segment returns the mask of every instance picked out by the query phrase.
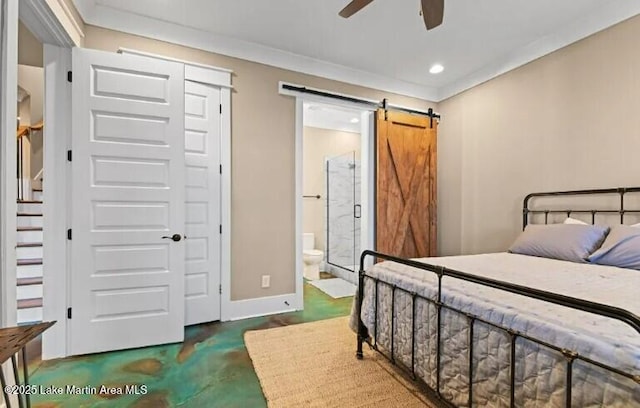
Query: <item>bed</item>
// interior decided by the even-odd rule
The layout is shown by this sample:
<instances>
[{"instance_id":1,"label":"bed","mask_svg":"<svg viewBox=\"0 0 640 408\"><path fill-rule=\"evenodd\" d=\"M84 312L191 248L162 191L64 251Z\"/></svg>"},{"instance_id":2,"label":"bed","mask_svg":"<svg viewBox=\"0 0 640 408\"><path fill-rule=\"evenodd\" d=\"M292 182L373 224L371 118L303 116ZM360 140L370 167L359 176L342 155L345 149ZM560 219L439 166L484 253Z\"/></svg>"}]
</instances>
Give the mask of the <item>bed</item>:
<instances>
[{"instance_id":1,"label":"bed","mask_svg":"<svg viewBox=\"0 0 640 408\"><path fill-rule=\"evenodd\" d=\"M408 260L366 250L361 257L359 288L352 315L352 323L357 329L357 357L362 358L362 347L365 342L406 371L444 406L519 407L549 406L600 407L640 407L640 270L580 263L509 253L501 253ZM547 224L554 214L571 215L581 214L596 224L597 217L614 215L620 224L640 211L625 208L625 197L640 191L640 187L529 194L523 202L523 228L535 218ZM541 197L559 198L614 195L617 199L614 207L598 204L597 209L581 206L576 209L532 208L531 202ZM365 261L369 256L381 261L364 271Z\"/></svg>"}]
</instances>

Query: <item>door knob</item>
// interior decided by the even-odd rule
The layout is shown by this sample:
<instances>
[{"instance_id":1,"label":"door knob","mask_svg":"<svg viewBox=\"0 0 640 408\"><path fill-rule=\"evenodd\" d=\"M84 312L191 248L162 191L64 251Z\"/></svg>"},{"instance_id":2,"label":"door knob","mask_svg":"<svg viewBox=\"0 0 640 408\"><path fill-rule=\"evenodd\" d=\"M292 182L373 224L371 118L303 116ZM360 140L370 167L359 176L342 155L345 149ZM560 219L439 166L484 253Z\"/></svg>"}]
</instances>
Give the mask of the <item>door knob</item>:
<instances>
[{"instance_id":1,"label":"door knob","mask_svg":"<svg viewBox=\"0 0 640 408\"><path fill-rule=\"evenodd\" d=\"M176 242L180 241L182 238L180 234L174 234L171 236L162 236L163 239L170 239Z\"/></svg>"}]
</instances>

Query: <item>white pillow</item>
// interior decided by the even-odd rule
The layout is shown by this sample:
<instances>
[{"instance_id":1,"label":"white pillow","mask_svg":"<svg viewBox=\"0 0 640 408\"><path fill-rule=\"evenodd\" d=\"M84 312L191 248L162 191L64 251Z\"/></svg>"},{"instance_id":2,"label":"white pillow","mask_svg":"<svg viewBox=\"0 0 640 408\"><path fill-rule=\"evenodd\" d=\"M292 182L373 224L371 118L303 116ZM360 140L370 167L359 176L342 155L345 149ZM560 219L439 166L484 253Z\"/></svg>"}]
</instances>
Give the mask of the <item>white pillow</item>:
<instances>
[{"instance_id":1,"label":"white pillow","mask_svg":"<svg viewBox=\"0 0 640 408\"><path fill-rule=\"evenodd\" d=\"M584 225L589 225L589 224L580 220L569 217L568 218L567 217L563 223L563 224L567 224ZM640 224L638 224L636 225L640 227Z\"/></svg>"}]
</instances>

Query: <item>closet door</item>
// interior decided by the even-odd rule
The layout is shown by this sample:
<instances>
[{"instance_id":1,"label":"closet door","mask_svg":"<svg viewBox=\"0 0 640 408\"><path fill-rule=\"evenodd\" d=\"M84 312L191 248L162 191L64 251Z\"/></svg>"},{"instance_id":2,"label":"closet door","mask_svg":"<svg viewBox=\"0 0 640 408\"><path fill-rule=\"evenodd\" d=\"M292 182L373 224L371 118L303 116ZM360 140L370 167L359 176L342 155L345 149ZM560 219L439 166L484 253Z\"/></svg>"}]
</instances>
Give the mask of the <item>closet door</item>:
<instances>
[{"instance_id":1,"label":"closet door","mask_svg":"<svg viewBox=\"0 0 640 408\"><path fill-rule=\"evenodd\" d=\"M376 123L377 149L376 214L376 251L407 258L436 256L436 157L437 121L428 117L388 111L378 110Z\"/></svg>"},{"instance_id":2,"label":"closet door","mask_svg":"<svg viewBox=\"0 0 640 408\"><path fill-rule=\"evenodd\" d=\"M185 325L189 325L220 320L220 233L220 193L221 185L220 162L220 88L186 80L185 85L185 130L186 200L185 204L186 212L185 303Z\"/></svg>"}]
</instances>

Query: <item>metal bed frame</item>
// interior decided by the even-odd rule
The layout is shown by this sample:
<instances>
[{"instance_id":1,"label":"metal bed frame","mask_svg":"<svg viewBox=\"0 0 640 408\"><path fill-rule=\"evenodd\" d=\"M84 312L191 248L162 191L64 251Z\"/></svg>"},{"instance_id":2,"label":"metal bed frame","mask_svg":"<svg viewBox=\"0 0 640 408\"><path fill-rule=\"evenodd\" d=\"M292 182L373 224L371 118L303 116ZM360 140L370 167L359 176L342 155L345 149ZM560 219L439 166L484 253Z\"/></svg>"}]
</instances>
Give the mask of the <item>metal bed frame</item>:
<instances>
[{"instance_id":1,"label":"metal bed frame","mask_svg":"<svg viewBox=\"0 0 640 408\"><path fill-rule=\"evenodd\" d=\"M466 317L468 324L468 396L467 403L470 408L473 404L473 380L474 324L479 322L506 333L510 340L510 407L515 407L517 403L515 393L516 339L521 338L563 354L566 362L565 406L572 407L572 368L575 361L580 360L632 380L640 386L640 374L633 374L581 355L577 352L535 338L507 327L501 326L475 315L453 307L442 302L442 278L446 276L501 290L618 320L629 325L640 335L640 317L626 310L577 298L483 277L447 268L401 258L369 250L361 253L360 262L358 294L356 310L358 320L357 339L357 359L363 359L363 343L367 343L392 363L410 374L413 380L423 387L427 393L435 397L446 406L454 407L453 403L445 398L441 392L441 354L442 310L446 309ZM629 193L640 192L640 187L599 189L555 192L533 193L526 196L523 203L523 228L529 224L529 214L544 214L545 224L548 223L549 214L561 213L569 216L573 213L590 214L593 225L597 213L620 214L620 223L624 223L625 214L630 213L640 214L640 210L625 210L625 194ZM368 256L405 265L434 273L438 279L437 295L435 299L425 297L374 277L367 274L364 268L365 260ZM416 375L415 356L416 346L415 342L416 326L415 319L417 298L435 306L437 312L436 347L436 384L435 389ZM610 195L618 194L620 198L618 209L600 209L584 210L530 209L529 204L531 199L537 197L594 195ZM412 312L411 367L395 360L394 337L396 324L395 309L396 291L405 293L411 297ZM388 355L378 347L377 341L378 319L378 293L380 284L391 288L391 319L390 350L386 350ZM369 280L375 285L374 334L370 336L361 316L365 280Z\"/></svg>"}]
</instances>

